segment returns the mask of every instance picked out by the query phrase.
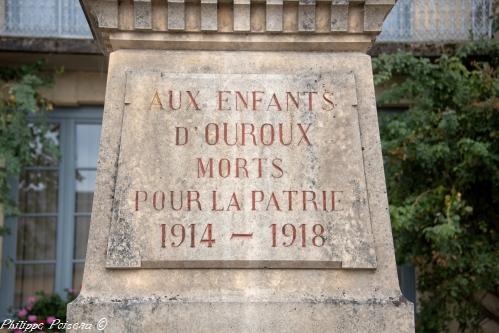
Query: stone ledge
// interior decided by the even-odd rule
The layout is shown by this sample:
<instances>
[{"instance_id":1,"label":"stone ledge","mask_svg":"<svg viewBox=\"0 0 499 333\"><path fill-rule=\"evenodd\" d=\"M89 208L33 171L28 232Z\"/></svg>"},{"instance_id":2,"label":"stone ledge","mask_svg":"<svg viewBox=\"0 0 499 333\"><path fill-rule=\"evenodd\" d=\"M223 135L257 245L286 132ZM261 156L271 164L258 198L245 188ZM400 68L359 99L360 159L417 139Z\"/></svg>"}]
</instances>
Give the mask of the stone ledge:
<instances>
[{"instance_id":1,"label":"stone ledge","mask_svg":"<svg viewBox=\"0 0 499 333\"><path fill-rule=\"evenodd\" d=\"M125 307L149 304L176 304L180 303L189 304L209 304L213 303L228 304L280 304L284 303L311 304L347 305L349 304L371 306L400 306L413 305L401 293L398 297L390 296L385 296L379 292L371 293L371 297L361 298L355 298L344 296L327 296L323 295L319 296L308 295L295 298L271 295L273 296L249 296L225 295L212 295L209 297L192 298L186 297L176 294L161 296L119 297L106 297L84 296L82 292L71 304L76 306L93 305L97 304L104 305L117 305ZM386 295L391 291L383 290ZM393 294L399 293L396 290Z\"/></svg>"},{"instance_id":2,"label":"stone ledge","mask_svg":"<svg viewBox=\"0 0 499 333\"><path fill-rule=\"evenodd\" d=\"M32 37L0 36L0 51L15 52L40 53L71 54L87 54L96 55L101 53L95 41L87 39L36 38ZM410 52L418 56L437 57L443 54L451 54L460 46L466 42L454 43L417 43L395 42L376 42L368 51L369 56L376 57L384 53L394 53L400 50ZM238 38L240 42L231 45L228 49L239 50L244 50L244 44L250 44L253 40L262 45L266 44L267 48L272 50L282 43L291 44L293 40L300 40L310 45L310 50L316 49L321 50L328 40L328 36L304 36L296 38L283 36L279 40L268 41L263 35L256 35L252 37L242 35ZM179 34L167 37L159 33L155 39L151 34L149 38L153 43L161 43L165 40L169 40L173 49L180 49L184 48L189 49L192 36ZM201 47L203 44L205 49L216 48L217 40L223 40L223 37L216 37L208 34L198 39ZM121 34L116 34L111 41L121 48L122 41L133 40L130 34L125 33ZM366 39L359 36L350 39L357 43L370 43L370 39ZM338 40L337 42L329 45L332 49L341 50L342 45ZM129 43L123 43L123 48L128 48ZM296 46L295 50L301 50L300 46ZM137 39L142 36L136 35ZM140 38L136 41L140 43Z\"/></svg>"},{"instance_id":3,"label":"stone ledge","mask_svg":"<svg viewBox=\"0 0 499 333\"><path fill-rule=\"evenodd\" d=\"M106 332L194 332L198 333L207 332L315 332L340 332L344 333L371 332L380 332L389 333L414 331L413 305L402 297L398 299L391 298L358 300L340 299L322 299L318 300L311 298L299 300L273 301L226 301L222 300L186 301L177 295L163 297L108 299L80 296L68 306L68 322L89 323L95 327L100 318L107 318Z\"/></svg>"},{"instance_id":4,"label":"stone ledge","mask_svg":"<svg viewBox=\"0 0 499 333\"><path fill-rule=\"evenodd\" d=\"M90 54L100 54L99 49L94 41L90 39L71 39L51 38L4 36L0 36L0 51L31 52L56 53Z\"/></svg>"},{"instance_id":5,"label":"stone ledge","mask_svg":"<svg viewBox=\"0 0 499 333\"><path fill-rule=\"evenodd\" d=\"M364 52L372 45L372 40L364 35L344 35L340 36L322 35L284 35L272 36L261 34L237 34L231 35L222 33L212 34L200 34L196 35L185 33L168 34L158 33L141 34L136 32L116 32L110 36L107 42L112 50L125 49L156 49L160 50L166 48L170 50L205 50L214 51L218 50L237 51L302 51L305 49L308 51L321 51Z\"/></svg>"},{"instance_id":6,"label":"stone ledge","mask_svg":"<svg viewBox=\"0 0 499 333\"><path fill-rule=\"evenodd\" d=\"M417 56L430 57L438 57L444 54L453 54L458 48L467 42L443 43L409 43L401 42L399 43L395 42L391 43L387 42L376 42L367 53L373 57L376 57L384 53L391 54L396 52L401 51L409 52Z\"/></svg>"}]
</instances>

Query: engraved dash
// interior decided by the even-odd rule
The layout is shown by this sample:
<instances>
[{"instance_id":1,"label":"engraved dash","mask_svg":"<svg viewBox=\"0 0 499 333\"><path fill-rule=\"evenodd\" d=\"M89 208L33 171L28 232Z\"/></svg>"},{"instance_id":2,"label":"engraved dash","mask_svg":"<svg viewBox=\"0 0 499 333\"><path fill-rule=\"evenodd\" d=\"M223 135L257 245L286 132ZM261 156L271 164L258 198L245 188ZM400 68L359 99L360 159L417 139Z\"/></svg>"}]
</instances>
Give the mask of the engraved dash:
<instances>
[{"instance_id":1,"label":"engraved dash","mask_svg":"<svg viewBox=\"0 0 499 333\"><path fill-rule=\"evenodd\" d=\"M253 233L232 233L231 240L235 238L251 238L253 237Z\"/></svg>"}]
</instances>

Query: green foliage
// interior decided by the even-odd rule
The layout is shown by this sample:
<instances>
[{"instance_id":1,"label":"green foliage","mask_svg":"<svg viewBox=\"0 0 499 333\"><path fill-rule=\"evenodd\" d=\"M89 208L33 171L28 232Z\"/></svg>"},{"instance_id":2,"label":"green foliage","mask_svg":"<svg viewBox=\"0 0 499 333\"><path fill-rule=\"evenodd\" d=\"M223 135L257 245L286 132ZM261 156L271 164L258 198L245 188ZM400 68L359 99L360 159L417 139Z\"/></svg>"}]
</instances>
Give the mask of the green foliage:
<instances>
[{"instance_id":1,"label":"green foliage","mask_svg":"<svg viewBox=\"0 0 499 333\"><path fill-rule=\"evenodd\" d=\"M40 88L51 83L52 77L43 76L40 71L41 61L33 65L22 66L18 68L0 67L0 202L6 215L11 215L17 212L15 203L10 192L9 179L13 176L17 176L24 167L34 164L42 159L46 160L54 160L57 155L57 147L52 138L47 136L48 128L45 111L52 109L52 105L37 92ZM5 228L0 233L5 233Z\"/></svg>"},{"instance_id":2,"label":"green foliage","mask_svg":"<svg viewBox=\"0 0 499 333\"><path fill-rule=\"evenodd\" d=\"M419 332L444 332L451 320L458 321L461 330L479 331L480 321L491 314L480 304L479 294L486 291L497 295L499 291L499 92L498 66L499 62L499 43L491 41L469 44L450 56L444 55L435 61L425 58L418 58L408 53L383 55L374 60L375 81L383 90L378 101L380 105L409 100L409 110L389 118L382 127L382 136L392 221L395 238L397 258L400 263L411 262L418 272L418 287L421 297Z\"/></svg>"},{"instance_id":3,"label":"green foliage","mask_svg":"<svg viewBox=\"0 0 499 333\"><path fill-rule=\"evenodd\" d=\"M35 331L40 332L63 332L64 330L59 327L59 323L66 323L66 310L67 304L76 298L76 293L72 290L66 290L66 298L64 299L60 296L56 294L51 294L49 295L39 291L35 296L29 297L26 303L12 315L14 322L11 327L18 327L18 328L10 330L15 333L20 332L24 324L25 328L27 324L37 324L43 329Z\"/></svg>"}]
</instances>

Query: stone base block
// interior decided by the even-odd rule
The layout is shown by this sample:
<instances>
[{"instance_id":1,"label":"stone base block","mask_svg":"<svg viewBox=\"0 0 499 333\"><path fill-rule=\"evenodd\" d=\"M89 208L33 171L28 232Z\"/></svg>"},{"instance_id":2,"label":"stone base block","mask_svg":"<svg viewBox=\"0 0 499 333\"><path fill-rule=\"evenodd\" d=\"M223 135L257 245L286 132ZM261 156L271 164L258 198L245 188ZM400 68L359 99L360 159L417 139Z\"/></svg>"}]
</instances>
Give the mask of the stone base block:
<instances>
[{"instance_id":1,"label":"stone base block","mask_svg":"<svg viewBox=\"0 0 499 333\"><path fill-rule=\"evenodd\" d=\"M316 300L312 298L300 301L277 302L267 301L263 302L205 301L186 302L176 297L138 298L103 300L105 299L80 297L68 306L69 314L68 322L92 324L92 329L83 331L104 331L109 333L140 332L228 333L243 332L273 332L308 332L336 332L347 333L370 332L389 333L414 332L413 305L404 299L374 299L362 301L337 299L326 299Z\"/></svg>"}]
</instances>

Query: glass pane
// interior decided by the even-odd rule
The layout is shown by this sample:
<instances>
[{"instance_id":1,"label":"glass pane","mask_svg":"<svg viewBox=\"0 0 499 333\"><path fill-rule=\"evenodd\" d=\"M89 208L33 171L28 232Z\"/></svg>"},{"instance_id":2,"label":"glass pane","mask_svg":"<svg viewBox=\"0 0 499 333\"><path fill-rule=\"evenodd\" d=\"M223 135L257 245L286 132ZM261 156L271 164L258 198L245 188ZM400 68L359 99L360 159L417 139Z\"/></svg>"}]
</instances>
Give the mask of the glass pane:
<instances>
[{"instance_id":1,"label":"glass pane","mask_svg":"<svg viewBox=\"0 0 499 333\"><path fill-rule=\"evenodd\" d=\"M0 2L5 8L5 19L2 15L2 20L5 20L3 30L9 35L33 36L52 37L63 37L92 38L90 30L82 9L78 0L2 0Z\"/></svg>"},{"instance_id":2,"label":"glass pane","mask_svg":"<svg viewBox=\"0 0 499 333\"><path fill-rule=\"evenodd\" d=\"M95 185L96 171L88 171L76 170L76 212L91 212L92 207L93 193L95 189Z\"/></svg>"},{"instance_id":3,"label":"glass pane","mask_svg":"<svg viewBox=\"0 0 499 333\"><path fill-rule=\"evenodd\" d=\"M49 35L54 36L57 34L58 24L58 0L46 0L42 1L38 0L7 0L6 5L6 23L7 31L22 35L30 35L34 33L38 35Z\"/></svg>"},{"instance_id":4,"label":"glass pane","mask_svg":"<svg viewBox=\"0 0 499 333\"><path fill-rule=\"evenodd\" d=\"M57 218L45 217L39 217L35 218L18 218L17 237L17 247L16 256L17 260L55 260L56 254L56 234Z\"/></svg>"},{"instance_id":5,"label":"glass pane","mask_svg":"<svg viewBox=\"0 0 499 333\"><path fill-rule=\"evenodd\" d=\"M76 130L76 164L77 168L95 168L97 164L101 125L99 124L78 124Z\"/></svg>"},{"instance_id":6,"label":"glass pane","mask_svg":"<svg viewBox=\"0 0 499 333\"><path fill-rule=\"evenodd\" d=\"M92 34L91 33L86 19L83 11L78 0L62 0L62 15L61 19L62 27L62 32L64 36L74 36L92 38Z\"/></svg>"},{"instance_id":7,"label":"glass pane","mask_svg":"<svg viewBox=\"0 0 499 333\"><path fill-rule=\"evenodd\" d=\"M73 284L72 288L77 292L81 289L82 283L83 271L84 267L84 263L75 263L73 266Z\"/></svg>"},{"instance_id":8,"label":"glass pane","mask_svg":"<svg viewBox=\"0 0 499 333\"><path fill-rule=\"evenodd\" d=\"M57 213L58 189L58 171L27 170L22 173L19 185L19 206L22 213Z\"/></svg>"},{"instance_id":9,"label":"glass pane","mask_svg":"<svg viewBox=\"0 0 499 333\"><path fill-rule=\"evenodd\" d=\"M79 216L81 217L76 217L75 223L74 248L74 259L84 259L86 254L87 242L88 238L90 221L90 217L85 217Z\"/></svg>"},{"instance_id":10,"label":"glass pane","mask_svg":"<svg viewBox=\"0 0 499 333\"><path fill-rule=\"evenodd\" d=\"M47 133L42 137L36 135L40 132L39 128L32 126L30 128L32 135L37 138L30 146L34 162L32 166L57 166L59 162L57 158L57 151L52 152L47 148L51 147L58 150L59 144L59 140L60 124L56 123L52 123L48 125Z\"/></svg>"},{"instance_id":11,"label":"glass pane","mask_svg":"<svg viewBox=\"0 0 499 333\"><path fill-rule=\"evenodd\" d=\"M17 264L16 269L15 296L14 307L18 307L25 303L27 298L34 295L38 291L43 291L46 293L52 293L54 289L55 271L55 264L31 264L27 265L21 264Z\"/></svg>"}]
</instances>

